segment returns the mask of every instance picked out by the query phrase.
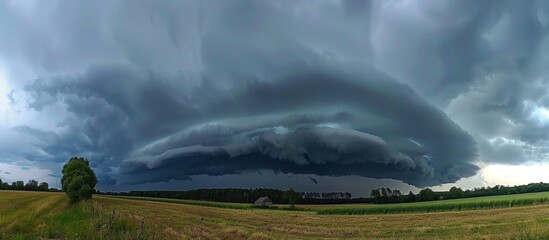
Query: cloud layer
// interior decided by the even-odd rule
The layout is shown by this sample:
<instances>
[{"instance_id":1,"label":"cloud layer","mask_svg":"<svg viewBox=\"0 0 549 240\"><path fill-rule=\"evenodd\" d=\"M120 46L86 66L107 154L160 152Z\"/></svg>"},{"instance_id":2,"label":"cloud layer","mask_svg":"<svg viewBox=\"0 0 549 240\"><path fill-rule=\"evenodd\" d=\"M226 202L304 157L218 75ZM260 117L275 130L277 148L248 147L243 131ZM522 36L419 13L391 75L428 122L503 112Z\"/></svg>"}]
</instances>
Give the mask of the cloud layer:
<instances>
[{"instance_id":1,"label":"cloud layer","mask_svg":"<svg viewBox=\"0 0 549 240\"><path fill-rule=\"evenodd\" d=\"M10 79L9 106L16 110L20 124L11 127L10 135L22 139L17 151L1 150L0 155L6 159L22 158L45 168L56 168L71 155L87 155L104 183L134 184L206 176L235 175L270 169L278 173L339 177L348 175L397 179L416 186L429 186L452 182L477 174L479 162L515 164L546 160L549 116L546 87L548 5L544 2L490 1L368 1L242 1L220 2L186 1L140 2L130 5L124 1L53 3L46 7L37 7L34 3L0 2L0 62Z\"/></svg>"},{"instance_id":2,"label":"cloud layer","mask_svg":"<svg viewBox=\"0 0 549 240\"><path fill-rule=\"evenodd\" d=\"M154 76L140 76L138 72L122 67L105 67L93 69L83 74L50 80L39 79L26 86L26 91L33 97L28 106L39 110L50 104L62 103L72 116L66 119L67 135L58 136L23 127L17 129L40 138L47 138L49 143L58 148L66 146L68 149L53 149L49 152L68 152L75 148L94 153L103 152L105 156L96 156L98 166L115 166L116 160L124 159L119 169L125 184L176 179L186 179L193 175L222 175L269 169L288 173L311 174L335 176L350 175L397 179L420 186L451 182L474 174L478 167L472 164L476 151L474 141L442 112L424 101L410 88L375 70L347 70L341 64L310 53L315 64L296 63L280 72L274 71L266 78L234 79L238 84L220 89L213 87L214 81L202 79L203 85L189 90L186 94L176 88L166 87L166 83ZM160 135L164 128L178 133ZM223 71L211 68L219 74ZM259 57L269 59L268 55Z\"/></svg>"}]
</instances>

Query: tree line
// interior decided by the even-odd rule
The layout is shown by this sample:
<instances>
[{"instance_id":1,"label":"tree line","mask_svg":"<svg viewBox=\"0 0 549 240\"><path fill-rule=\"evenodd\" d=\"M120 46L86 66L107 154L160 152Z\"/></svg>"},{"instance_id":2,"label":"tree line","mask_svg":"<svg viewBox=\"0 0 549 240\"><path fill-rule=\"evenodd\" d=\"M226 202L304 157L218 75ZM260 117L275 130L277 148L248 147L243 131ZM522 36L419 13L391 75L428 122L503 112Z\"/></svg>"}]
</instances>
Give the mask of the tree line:
<instances>
[{"instance_id":1,"label":"tree line","mask_svg":"<svg viewBox=\"0 0 549 240\"><path fill-rule=\"evenodd\" d=\"M283 197L284 191L278 189L264 188L249 189L231 188L215 188L213 189L199 189L184 191L146 191L114 192L104 192L106 193L97 192L100 194L129 196L150 197L161 198L169 198L193 200L213 201L222 202L251 203L253 203L257 198L267 196L275 203L287 203L287 200Z\"/></svg>"},{"instance_id":2,"label":"tree line","mask_svg":"<svg viewBox=\"0 0 549 240\"><path fill-rule=\"evenodd\" d=\"M244 189L240 188L214 188L212 189L198 189L183 191L148 191L112 192L98 192L99 194L116 195L131 196L180 199L225 202L248 203L252 203L260 197L268 196L273 203L282 204L286 204L290 202L287 196L289 194L284 195L287 191L269 188ZM296 203L339 203L348 202L351 198L351 194L347 192L297 192L293 198Z\"/></svg>"},{"instance_id":3,"label":"tree line","mask_svg":"<svg viewBox=\"0 0 549 240\"><path fill-rule=\"evenodd\" d=\"M448 191L434 191L429 188L422 189L417 195L410 191L408 194L402 195L398 189L383 188L373 189L370 194L371 197L374 203L391 203L412 202L431 201L435 200L452 199L466 198L487 196L504 195L540 192L549 191L549 183L539 182L541 183L533 183L522 185L509 186L497 185L493 187L483 187L464 190L461 188L453 187Z\"/></svg>"},{"instance_id":4,"label":"tree line","mask_svg":"<svg viewBox=\"0 0 549 240\"><path fill-rule=\"evenodd\" d=\"M57 191L57 189L53 188L49 188L49 184L47 182L43 182L39 183L38 181L34 180L29 180L25 185L24 181L15 181L10 184L7 182L3 182L0 178L0 190L17 190L38 191Z\"/></svg>"}]
</instances>

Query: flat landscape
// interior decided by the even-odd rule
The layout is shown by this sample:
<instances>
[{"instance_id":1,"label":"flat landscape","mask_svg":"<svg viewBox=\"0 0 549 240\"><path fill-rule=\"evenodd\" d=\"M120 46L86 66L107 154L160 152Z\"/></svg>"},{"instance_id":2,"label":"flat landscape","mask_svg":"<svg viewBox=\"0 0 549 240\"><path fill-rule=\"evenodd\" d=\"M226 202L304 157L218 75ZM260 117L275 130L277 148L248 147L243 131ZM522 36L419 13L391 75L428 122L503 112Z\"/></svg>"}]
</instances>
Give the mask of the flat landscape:
<instances>
[{"instance_id":1,"label":"flat landscape","mask_svg":"<svg viewBox=\"0 0 549 240\"><path fill-rule=\"evenodd\" d=\"M546 239L549 235L549 204L544 204L488 209L420 213L357 215L319 215L317 209L350 208L397 207L405 204L379 205L301 205L309 211L266 210L249 208L239 209L221 207L224 203L216 203L220 206L202 206L196 203L201 201L171 203L153 201L157 199L142 200L103 196L94 196L93 201L83 202L71 206L63 193L0 191L0 236L4 239L249 239L296 239L343 238L386 239ZM537 199L546 197L549 193L535 193L493 197L488 197L406 204L404 205L437 205L455 202L488 201L514 199ZM231 206L246 206L246 204L227 204Z\"/></svg>"},{"instance_id":2,"label":"flat landscape","mask_svg":"<svg viewBox=\"0 0 549 240\"><path fill-rule=\"evenodd\" d=\"M96 203L89 201L70 205L68 199L64 193L51 192L10 191L0 190L0 239L4 240L31 239L139 239L147 236L139 229L139 222L126 216L123 216L119 213L113 217L111 213L112 209L106 209L102 208Z\"/></svg>"},{"instance_id":3,"label":"flat landscape","mask_svg":"<svg viewBox=\"0 0 549 240\"><path fill-rule=\"evenodd\" d=\"M410 239L549 240L549 67L549 1L399 0L143 0L92 1L88 0L0 0L0 240L292 239Z\"/></svg>"},{"instance_id":4,"label":"flat landscape","mask_svg":"<svg viewBox=\"0 0 549 240\"><path fill-rule=\"evenodd\" d=\"M436 201L405 203L389 204L363 204L359 203L353 204L312 204L296 205L297 209L312 211L317 211L321 214L341 214L345 215L356 214L376 214L395 213L418 212L428 212L465 210L488 209L530 205L544 203L549 203L549 192L539 192L537 193L532 193L505 195L501 195L481 197L453 199ZM236 209L247 209L251 208L250 204L238 203L229 203L176 199L126 196L110 196L118 198L150 201L187 204L194 205ZM289 205L278 204L278 208L287 208Z\"/></svg>"}]
</instances>

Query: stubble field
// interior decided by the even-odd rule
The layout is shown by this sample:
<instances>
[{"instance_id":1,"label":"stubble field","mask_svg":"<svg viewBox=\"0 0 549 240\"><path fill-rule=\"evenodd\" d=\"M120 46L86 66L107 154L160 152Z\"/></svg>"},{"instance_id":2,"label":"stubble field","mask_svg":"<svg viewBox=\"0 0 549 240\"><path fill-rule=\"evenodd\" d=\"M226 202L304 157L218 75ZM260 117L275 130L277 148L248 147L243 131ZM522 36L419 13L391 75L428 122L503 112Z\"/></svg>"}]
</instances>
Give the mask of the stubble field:
<instances>
[{"instance_id":1,"label":"stubble field","mask_svg":"<svg viewBox=\"0 0 549 240\"><path fill-rule=\"evenodd\" d=\"M394 239L549 239L549 204L543 204L509 208L421 213L358 215L320 215L315 211L296 211L249 209L236 209L177 203L171 203L96 196L92 202L86 202L73 206L69 205L63 193L0 191L0 236L4 239L317 239L321 238Z\"/></svg>"}]
</instances>

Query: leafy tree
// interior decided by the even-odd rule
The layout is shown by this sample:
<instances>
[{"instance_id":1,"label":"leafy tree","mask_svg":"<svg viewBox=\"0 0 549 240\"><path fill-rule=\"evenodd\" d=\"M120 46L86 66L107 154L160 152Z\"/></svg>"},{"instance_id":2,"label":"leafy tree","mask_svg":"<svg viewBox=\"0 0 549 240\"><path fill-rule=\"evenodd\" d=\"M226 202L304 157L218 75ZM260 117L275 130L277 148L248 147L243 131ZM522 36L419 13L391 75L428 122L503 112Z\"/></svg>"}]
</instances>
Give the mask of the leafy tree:
<instances>
[{"instance_id":1,"label":"leafy tree","mask_svg":"<svg viewBox=\"0 0 549 240\"><path fill-rule=\"evenodd\" d=\"M447 195L450 199L462 198L464 193L462 189L461 188L453 187L449 190L449 191Z\"/></svg>"},{"instance_id":2,"label":"leafy tree","mask_svg":"<svg viewBox=\"0 0 549 240\"><path fill-rule=\"evenodd\" d=\"M421 201L430 201L435 199L435 195L433 191L429 188L425 188L427 189L422 189L419 193L419 195L421 199Z\"/></svg>"},{"instance_id":3,"label":"leafy tree","mask_svg":"<svg viewBox=\"0 0 549 240\"><path fill-rule=\"evenodd\" d=\"M374 198L375 203L379 203L379 199L381 198L381 193L379 189L372 189L370 195L370 196Z\"/></svg>"},{"instance_id":4,"label":"leafy tree","mask_svg":"<svg viewBox=\"0 0 549 240\"><path fill-rule=\"evenodd\" d=\"M283 198L287 199L289 204L290 204L290 208L295 208L295 206L294 205L296 200L301 198L301 194L297 192L292 188L291 188L283 193Z\"/></svg>"},{"instance_id":5,"label":"leafy tree","mask_svg":"<svg viewBox=\"0 0 549 240\"><path fill-rule=\"evenodd\" d=\"M66 193L68 196L70 200L70 202L74 203L84 199L88 199L91 198L91 193L88 197L88 195L83 195L83 193L87 193L81 190L88 184L85 184L84 179L82 176L77 176L72 178L71 179L71 180L66 187L67 188Z\"/></svg>"},{"instance_id":6,"label":"leafy tree","mask_svg":"<svg viewBox=\"0 0 549 240\"><path fill-rule=\"evenodd\" d=\"M29 180L27 184L26 183L25 188L26 190L30 190L34 191L38 190L38 181L34 180Z\"/></svg>"},{"instance_id":7,"label":"leafy tree","mask_svg":"<svg viewBox=\"0 0 549 240\"><path fill-rule=\"evenodd\" d=\"M49 187L49 184L45 182L44 182L40 183L40 184L38 188L40 191L48 191Z\"/></svg>"},{"instance_id":8,"label":"leafy tree","mask_svg":"<svg viewBox=\"0 0 549 240\"><path fill-rule=\"evenodd\" d=\"M92 169L90 168L88 160L84 158L72 157L63 167L62 172L63 176L61 180L62 186L62 190L66 192L71 202L77 202L81 200L87 199L91 199L94 189L98 181L96 176Z\"/></svg>"},{"instance_id":9,"label":"leafy tree","mask_svg":"<svg viewBox=\"0 0 549 240\"><path fill-rule=\"evenodd\" d=\"M25 186L25 185L23 181L15 181L17 182L12 182L12 189L15 190L24 190Z\"/></svg>"}]
</instances>

